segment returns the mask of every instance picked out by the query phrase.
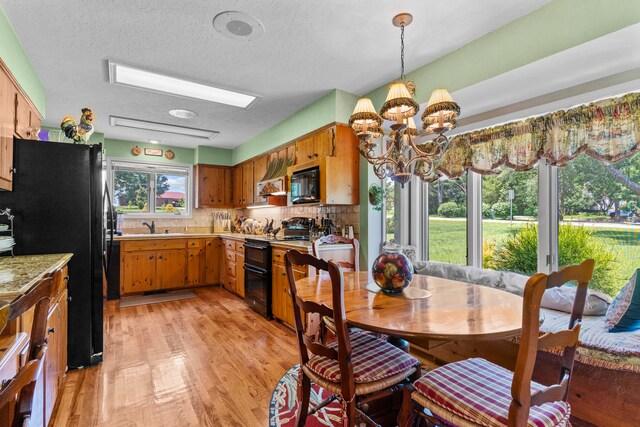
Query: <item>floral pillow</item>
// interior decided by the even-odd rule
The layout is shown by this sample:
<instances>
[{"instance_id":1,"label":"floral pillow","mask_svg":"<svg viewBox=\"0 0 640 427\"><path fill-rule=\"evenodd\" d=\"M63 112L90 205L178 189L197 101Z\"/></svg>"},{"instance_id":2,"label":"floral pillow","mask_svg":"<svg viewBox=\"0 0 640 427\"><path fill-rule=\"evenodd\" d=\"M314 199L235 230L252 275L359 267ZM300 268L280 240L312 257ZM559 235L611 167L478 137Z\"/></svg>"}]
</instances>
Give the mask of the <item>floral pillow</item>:
<instances>
[{"instance_id":1,"label":"floral pillow","mask_svg":"<svg viewBox=\"0 0 640 427\"><path fill-rule=\"evenodd\" d=\"M638 269L626 285L625 285L614 299L606 314L605 321L605 326L609 328L609 332L624 332L640 330L640 269Z\"/></svg>"}]
</instances>

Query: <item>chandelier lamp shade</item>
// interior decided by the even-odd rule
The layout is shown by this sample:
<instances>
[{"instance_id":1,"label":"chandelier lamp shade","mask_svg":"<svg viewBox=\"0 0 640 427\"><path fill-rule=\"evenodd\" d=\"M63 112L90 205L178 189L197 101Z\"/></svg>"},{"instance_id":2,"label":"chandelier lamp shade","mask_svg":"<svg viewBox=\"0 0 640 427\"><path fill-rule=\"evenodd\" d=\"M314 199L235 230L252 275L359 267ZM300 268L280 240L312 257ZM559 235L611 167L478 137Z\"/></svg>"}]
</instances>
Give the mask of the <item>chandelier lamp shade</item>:
<instances>
[{"instance_id":1,"label":"chandelier lamp shade","mask_svg":"<svg viewBox=\"0 0 640 427\"><path fill-rule=\"evenodd\" d=\"M414 118L421 108L413 98L416 86L404 77L404 30L412 21L412 16L408 12L394 16L393 25L401 28L401 73L400 80L393 82L389 87L389 93L378 115L370 98L363 98L358 101L349 121L349 125L359 140L359 153L373 166L375 174L381 179L389 178L403 187L414 175L424 180L430 179L435 171L436 163L441 160L449 145L449 139L443 134L457 126L456 119L460 113L460 108L446 89L440 88L433 91L422 115L422 131L418 130ZM435 135L432 139L416 145L415 138L428 135ZM384 120L391 121L390 130L387 136L383 127Z\"/></svg>"}]
</instances>

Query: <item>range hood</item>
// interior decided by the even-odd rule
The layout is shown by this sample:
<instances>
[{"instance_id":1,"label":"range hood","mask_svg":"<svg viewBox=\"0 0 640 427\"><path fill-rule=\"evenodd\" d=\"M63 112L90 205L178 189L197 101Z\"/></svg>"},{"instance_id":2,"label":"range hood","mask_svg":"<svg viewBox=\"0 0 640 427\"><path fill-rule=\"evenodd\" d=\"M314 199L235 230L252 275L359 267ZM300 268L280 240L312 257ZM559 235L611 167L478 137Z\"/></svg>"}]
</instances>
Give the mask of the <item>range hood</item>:
<instances>
[{"instance_id":1,"label":"range hood","mask_svg":"<svg viewBox=\"0 0 640 427\"><path fill-rule=\"evenodd\" d=\"M286 178L287 168L293 165L294 161L294 157L271 157L267 166L267 170L261 181L257 183L256 188L258 195L265 197L272 196L285 197L287 190L287 182Z\"/></svg>"}]
</instances>

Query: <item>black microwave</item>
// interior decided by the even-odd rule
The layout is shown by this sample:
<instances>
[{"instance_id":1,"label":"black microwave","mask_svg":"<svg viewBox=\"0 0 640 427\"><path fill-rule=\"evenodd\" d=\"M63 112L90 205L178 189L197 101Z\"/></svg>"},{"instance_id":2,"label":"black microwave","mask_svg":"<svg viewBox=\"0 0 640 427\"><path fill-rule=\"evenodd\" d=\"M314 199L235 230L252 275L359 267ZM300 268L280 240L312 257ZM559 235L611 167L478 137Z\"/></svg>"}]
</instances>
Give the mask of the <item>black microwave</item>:
<instances>
[{"instance_id":1,"label":"black microwave","mask_svg":"<svg viewBox=\"0 0 640 427\"><path fill-rule=\"evenodd\" d=\"M320 202L320 191L319 166L296 172L292 174L290 185L291 191L291 201L293 204L314 203Z\"/></svg>"}]
</instances>

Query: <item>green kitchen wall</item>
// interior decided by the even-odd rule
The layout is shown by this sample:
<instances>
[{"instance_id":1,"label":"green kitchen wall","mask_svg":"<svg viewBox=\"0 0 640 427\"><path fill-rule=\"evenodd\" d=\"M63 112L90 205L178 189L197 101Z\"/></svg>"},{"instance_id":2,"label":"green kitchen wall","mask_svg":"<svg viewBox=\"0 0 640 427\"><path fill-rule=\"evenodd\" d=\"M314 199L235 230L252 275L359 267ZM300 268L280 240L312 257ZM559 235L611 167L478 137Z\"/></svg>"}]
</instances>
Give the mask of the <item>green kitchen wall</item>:
<instances>
[{"instance_id":1,"label":"green kitchen wall","mask_svg":"<svg viewBox=\"0 0 640 427\"><path fill-rule=\"evenodd\" d=\"M232 163L236 164L294 140L300 136L315 130L330 123L337 122L347 123L349 117L357 100L357 96L337 89L335 89L285 119L272 127L262 132L248 141L233 149Z\"/></svg>"},{"instance_id":2,"label":"green kitchen wall","mask_svg":"<svg viewBox=\"0 0 640 427\"><path fill-rule=\"evenodd\" d=\"M195 164L201 163L205 164L222 165L227 166L231 165L231 150L205 146L199 146L194 149L142 142L118 140L105 137L104 142L105 156L117 158L128 158L148 161L151 162L172 163ZM175 155L174 159L170 160L164 157L145 155L143 150L147 148L163 149L163 155L168 150L173 151ZM138 156L134 156L130 151L136 146L140 147L143 153ZM94 142L92 138L91 142Z\"/></svg>"},{"instance_id":3,"label":"green kitchen wall","mask_svg":"<svg viewBox=\"0 0 640 427\"><path fill-rule=\"evenodd\" d=\"M8 67L22 88L33 102L40 113L44 116L45 112L46 102L45 89L32 64L15 33L1 5L0 8L0 57Z\"/></svg>"}]
</instances>

